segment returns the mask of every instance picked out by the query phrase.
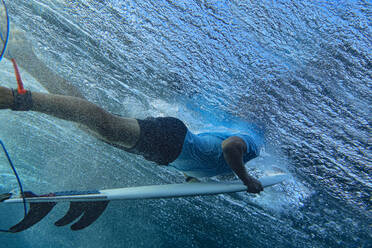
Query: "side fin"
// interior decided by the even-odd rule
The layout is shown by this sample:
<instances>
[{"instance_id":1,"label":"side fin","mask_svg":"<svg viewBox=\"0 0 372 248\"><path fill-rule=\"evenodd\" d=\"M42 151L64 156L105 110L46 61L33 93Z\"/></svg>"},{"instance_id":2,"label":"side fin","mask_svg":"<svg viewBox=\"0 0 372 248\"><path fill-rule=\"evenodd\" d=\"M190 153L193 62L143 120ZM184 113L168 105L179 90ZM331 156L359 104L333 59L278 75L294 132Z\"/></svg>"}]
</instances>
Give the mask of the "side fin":
<instances>
[{"instance_id":1,"label":"side fin","mask_svg":"<svg viewBox=\"0 0 372 248\"><path fill-rule=\"evenodd\" d=\"M90 225L99 218L99 217L104 211L108 205L109 201L100 201L96 202L71 202L70 207L68 211L65 216L58 220L55 224L57 226L63 226L69 224L83 214L83 216L74 224L71 227L72 230L80 230Z\"/></svg>"},{"instance_id":2,"label":"side fin","mask_svg":"<svg viewBox=\"0 0 372 248\"><path fill-rule=\"evenodd\" d=\"M56 204L55 202L47 202L43 203L30 203L30 208L27 214L22 221L15 225L10 228L9 231L15 233L23 231L29 228L37 223L47 215L53 208ZM37 195L36 195L31 192L25 192L25 197L37 197Z\"/></svg>"}]
</instances>

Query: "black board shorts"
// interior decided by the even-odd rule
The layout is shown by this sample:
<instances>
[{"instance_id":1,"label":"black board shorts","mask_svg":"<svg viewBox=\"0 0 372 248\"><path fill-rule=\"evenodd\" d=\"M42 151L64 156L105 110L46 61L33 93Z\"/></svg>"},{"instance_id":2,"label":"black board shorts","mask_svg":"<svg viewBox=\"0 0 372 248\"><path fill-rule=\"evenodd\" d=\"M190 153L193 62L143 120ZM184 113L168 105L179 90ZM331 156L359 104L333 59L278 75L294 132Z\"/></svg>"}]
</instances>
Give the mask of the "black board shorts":
<instances>
[{"instance_id":1,"label":"black board shorts","mask_svg":"<svg viewBox=\"0 0 372 248\"><path fill-rule=\"evenodd\" d=\"M181 120L173 117L149 117L143 120L137 119L140 129L140 135L139 139L134 147L129 149L124 149L128 152L141 155L147 160L152 161L160 165L167 165L175 160L180 155L184 141L187 132L187 128Z\"/></svg>"}]
</instances>

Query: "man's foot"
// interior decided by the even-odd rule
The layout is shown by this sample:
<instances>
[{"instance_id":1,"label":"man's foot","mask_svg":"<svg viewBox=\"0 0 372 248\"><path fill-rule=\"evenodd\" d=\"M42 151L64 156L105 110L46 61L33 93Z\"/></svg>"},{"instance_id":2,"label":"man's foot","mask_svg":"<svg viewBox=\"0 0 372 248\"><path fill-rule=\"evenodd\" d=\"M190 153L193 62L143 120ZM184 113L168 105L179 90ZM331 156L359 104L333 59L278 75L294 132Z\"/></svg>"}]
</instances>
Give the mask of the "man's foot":
<instances>
[{"instance_id":1,"label":"man's foot","mask_svg":"<svg viewBox=\"0 0 372 248\"><path fill-rule=\"evenodd\" d=\"M11 193L3 193L5 194L0 194L0 202L4 201L10 198L12 195Z\"/></svg>"},{"instance_id":2,"label":"man's foot","mask_svg":"<svg viewBox=\"0 0 372 248\"><path fill-rule=\"evenodd\" d=\"M11 89L5 87L1 87L0 85L0 109L9 109L13 105L14 99Z\"/></svg>"},{"instance_id":3,"label":"man's foot","mask_svg":"<svg viewBox=\"0 0 372 248\"><path fill-rule=\"evenodd\" d=\"M7 48L5 54L6 59L10 59L14 58L21 67L25 67L25 66L30 64L31 63L35 60L36 56L33 50L31 42L27 39L26 34L25 32L18 28L14 26L12 26L10 30L11 30L9 37L8 47Z\"/></svg>"}]
</instances>

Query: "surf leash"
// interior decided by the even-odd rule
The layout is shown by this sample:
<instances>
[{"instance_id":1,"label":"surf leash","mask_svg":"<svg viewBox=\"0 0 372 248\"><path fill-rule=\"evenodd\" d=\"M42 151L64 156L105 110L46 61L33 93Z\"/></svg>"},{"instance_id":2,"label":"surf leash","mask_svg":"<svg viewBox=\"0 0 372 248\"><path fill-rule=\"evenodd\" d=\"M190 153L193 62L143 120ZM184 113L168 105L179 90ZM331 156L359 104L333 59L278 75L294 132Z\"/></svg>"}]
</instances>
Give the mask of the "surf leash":
<instances>
[{"instance_id":1,"label":"surf leash","mask_svg":"<svg viewBox=\"0 0 372 248\"><path fill-rule=\"evenodd\" d=\"M6 33L5 38L1 32L0 33L0 37L3 43L4 44L0 54L0 62L3 57L5 53L5 49L6 50L9 38L10 24L8 12L6 5L4 1L5 0L2 0L2 1L4 8L5 15L6 19Z\"/></svg>"},{"instance_id":2,"label":"surf leash","mask_svg":"<svg viewBox=\"0 0 372 248\"><path fill-rule=\"evenodd\" d=\"M27 207L24 193L22 184L19 176L14 165L4 144L0 139L0 144L2 148L10 166L16 178L21 194L23 200L24 216L28 215L27 214ZM0 55L0 62L4 56L8 43L9 39L10 29L10 23L9 19L8 10L4 0L1 0L2 4L3 4L4 12L6 20L6 32L4 35L0 30L0 38L3 44L3 46ZM26 92L24 89L22 81L17 64L16 63L15 59L11 59L15 71L17 83L18 85L18 93L21 94L25 94ZM0 194L0 202L9 199L12 195L12 193L7 193L3 194ZM13 232L9 230L4 230L0 229L0 232Z\"/></svg>"},{"instance_id":3,"label":"surf leash","mask_svg":"<svg viewBox=\"0 0 372 248\"><path fill-rule=\"evenodd\" d=\"M17 180L18 185L21 192L22 199L23 199L24 215L26 218L27 212L27 208L24 191L23 192L23 187L19 176L13 163L5 146L3 142L0 139L0 144L4 152L10 166ZM12 195L11 193L8 193L0 195L0 202L10 198ZM0 229L0 232L13 232L9 230L4 230Z\"/></svg>"},{"instance_id":4,"label":"surf leash","mask_svg":"<svg viewBox=\"0 0 372 248\"><path fill-rule=\"evenodd\" d=\"M10 29L10 21L7 7L4 0L0 0L3 4L4 12L6 20L6 32L4 36L0 29L0 38L3 44L3 46L0 55L0 62L4 56L8 43L9 39ZM18 90L18 94L22 95L26 93L26 91L23 86L23 84L18 67L16 62L14 58L11 59L14 68L17 82L18 87L17 92ZM12 57L9 50L8 52L10 56L11 57Z\"/></svg>"},{"instance_id":5,"label":"surf leash","mask_svg":"<svg viewBox=\"0 0 372 248\"><path fill-rule=\"evenodd\" d=\"M14 69L16 77L17 83L18 89L17 87L18 94L22 95L26 93L27 92L24 88L20 73L16 62L14 58L11 59L11 60L13 64Z\"/></svg>"}]
</instances>

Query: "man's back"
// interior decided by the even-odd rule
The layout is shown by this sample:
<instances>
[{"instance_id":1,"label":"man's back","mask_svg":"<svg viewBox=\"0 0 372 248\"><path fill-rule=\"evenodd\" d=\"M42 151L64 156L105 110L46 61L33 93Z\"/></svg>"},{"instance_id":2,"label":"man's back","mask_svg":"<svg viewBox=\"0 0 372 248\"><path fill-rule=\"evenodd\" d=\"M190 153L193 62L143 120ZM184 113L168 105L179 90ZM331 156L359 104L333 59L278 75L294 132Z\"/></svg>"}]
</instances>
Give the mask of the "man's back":
<instances>
[{"instance_id":1,"label":"man's back","mask_svg":"<svg viewBox=\"0 0 372 248\"><path fill-rule=\"evenodd\" d=\"M209 132L197 134L193 134L192 132L188 131L185 138L181 154L171 165L173 167L184 172L188 175L196 177L207 177L230 173L232 173L231 167L226 162L223 155L222 146L222 142L228 138L233 136L237 136L243 139L247 145L247 150L244 154L243 161L245 163L259 155L259 151L262 144L259 139L252 135L240 132Z\"/></svg>"}]
</instances>

